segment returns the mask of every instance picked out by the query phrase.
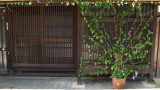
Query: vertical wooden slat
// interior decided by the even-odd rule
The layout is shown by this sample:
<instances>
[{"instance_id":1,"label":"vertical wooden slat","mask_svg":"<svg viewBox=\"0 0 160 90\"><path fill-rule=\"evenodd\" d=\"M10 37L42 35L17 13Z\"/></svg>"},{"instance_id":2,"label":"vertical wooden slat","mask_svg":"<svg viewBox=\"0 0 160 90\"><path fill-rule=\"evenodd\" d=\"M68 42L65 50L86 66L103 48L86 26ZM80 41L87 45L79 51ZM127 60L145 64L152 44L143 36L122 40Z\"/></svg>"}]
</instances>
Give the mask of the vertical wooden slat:
<instances>
[{"instance_id":1,"label":"vertical wooden slat","mask_svg":"<svg viewBox=\"0 0 160 90\"><path fill-rule=\"evenodd\" d=\"M37 33L36 34L36 35L38 39L37 41L38 45L37 50L41 51L40 50L40 29L37 27L41 27L39 25L40 21L39 23L40 12L39 14L40 10L40 7L38 5L36 8L36 17L35 15L36 19L36 32L39 32ZM40 58L40 54L41 56L40 51L38 54L39 58L37 57L36 61L34 62L36 65L36 62L40 62L41 61Z\"/></svg>"},{"instance_id":2,"label":"vertical wooden slat","mask_svg":"<svg viewBox=\"0 0 160 90\"><path fill-rule=\"evenodd\" d=\"M59 21L60 17L60 12L59 11L60 7L61 6L57 5L57 14L58 18L57 16L58 20L57 19L58 27L57 29L58 33L58 37L59 41L57 41L58 45L57 44L58 49L57 56L57 62L59 63L58 59L59 60L61 59L59 58L60 54L59 53L61 49L60 48L61 43L59 42L61 38L60 37L60 19ZM60 61L60 62L61 62L62 61Z\"/></svg>"},{"instance_id":3,"label":"vertical wooden slat","mask_svg":"<svg viewBox=\"0 0 160 90\"><path fill-rule=\"evenodd\" d=\"M44 39L45 37L44 45L45 49L44 47L45 52L45 56L44 54L45 58L44 59L46 60L44 60L45 64L49 62L49 60L48 60L46 55L48 55L48 51L47 48L48 50L46 39L48 42L48 34L49 36L48 32L50 28L49 27L49 23L48 25L49 19L48 20L49 16L49 12L50 6L46 7L45 8L46 13L45 11L44 21L45 23L45 20L47 20L46 25L44 24L46 27L44 30ZM45 18L46 18L47 19L45 19ZM46 34L46 32L47 32L47 33Z\"/></svg>"},{"instance_id":4,"label":"vertical wooden slat","mask_svg":"<svg viewBox=\"0 0 160 90\"><path fill-rule=\"evenodd\" d=\"M34 29L34 25L33 27L34 19L34 7L32 5L31 10L31 20L33 21L30 22L31 28L31 37L33 38L30 38L31 40L30 44L31 42L31 48L32 46L30 53L31 51L31 56L30 54L31 58L31 61L33 61L29 63L31 63L36 60L34 59L35 53L34 54L35 50L34 46L35 48L34 43L35 37L33 37L34 35L34 31L33 33Z\"/></svg>"},{"instance_id":5,"label":"vertical wooden slat","mask_svg":"<svg viewBox=\"0 0 160 90\"><path fill-rule=\"evenodd\" d=\"M36 51L35 53L37 46L35 45L36 43L35 44L36 41L35 28L35 8L37 8L32 6L32 16L33 22L31 23L32 29L32 36L35 36L34 39L33 41L32 39L32 46L33 44L32 48L35 49L31 52L34 54L32 55L33 61L36 61L35 56L36 58L36 53L35 55Z\"/></svg>"},{"instance_id":6,"label":"vertical wooden slat","mask_svg":"<svg viewBox=\"0 0 160 90\"><path fill-rule=\"evenodd\" d=\"M13 75L12 63L13 63L15 58L14 57L14 47L13 49L14 45L13 32L13 21L12 23L13 19L13 12L10 12L10 25L9 23L10 31L10 35L11 39L10 37L11 41L10 50L10 54L11 58L10 56L10 62L9 67L10 65L9 69L10 67L9 74L9 75ZM13 11L13 7L10 7L12 11Z\"/></svg>"},{"instance_id":7,"label":"vertical wooden slat","mask_svg":"<svg viewBox=\"0 0 160 90\"><path fill-rule=\"evenodd\" d=\"M28 27L29 27L27 39L28 39L28 46L27 59L27 64L30 64L32 62L31 53L32 53L31 50L32 46L31 48L31 39L32 35L31 30L32 30L31 23L32 19L31 18L31 12L32 14L31 7L33 6L29 6L29 16L28 20L29 18L28 24L29 22Z\"/></svg>"},{"instance_id":8,"label":"vertical wooden slat","mask_svg":"<svg viewBox=\"0 0 160 90\"><path fill-rule=\"evenodd\" d=\"M56 35L56 34L55 30L56 32L55 28L56 30L55 25L55 23L56 19L55 21L56 15L56 6L52 6L54 7L53 13L54 11L54 16L53 14L54 17L52 23L53 21L54 25L52 25L54 29L54 31L53 29L54 35L53 34L51 38L54 38L52 37ZM56 53L55 55L55 50L51 51L53 52L52 56L54 57L54 61L55 63ZM54 46L56 46L56 43L54 43Z\"/></svg>"},{"instance_id":9,"label":"vertical wooden slat","mask_svg":"<svg viewBox=\"0 0 160 90\"><path fill-rule=\"evenodd\" d=\"M27 55L28 59L27 57L28 61L27 59L28 62L26 63L30 64L32 62L31 53L32 53L31 50L33 48L29 48L31 47L31 39L32 35L31 31L32 31L31 23L32 19L31 14L32 13L31 8L33 6L29 6L29 19L28 17L29 21L28 24L29 22L28 26L29 28L28 32L29 30L28 37L26 38L30 39L28 41L28 50Z\"/></svg>"},{"instance_id":10,"label":"vertical wooden slat","mask_svg":"<svg viewBox=\"0 0 160 90\"><path fill-rule=\"evenodd\" d=\"M23 28L22 30L23 23L21 22L22 20L22 13L21 15L22 11L21 13L22 9L22 6L19 6L19 11L20 15L19 13L19 19L18 23L20 23L17 25L20 25L19 30L19 34L20 32L19 37L20 38L22 38L22 32ZM17 38L19 42L17 43L17 47L16 47L18 51L19 55L18 54L19 58L22 54L21 55L22 51L22 40L20 40Z\"/></svg>"},{"instance_id":11,"label":"vertical wooden slat","mask_svg":"<svg viewBox=\"0 0 160 90\"><path fill-rule=\"evenodd\" d=\"M4 49L3 44L3 31L2 26L3 28L2 23L2 17L3 17L5 16L0 16L0 30L1 34L0 32L1 36L0 34L1 38L1 46L2 52L1 50L2 54L1 52L2 56L1 59L2 57L2 64L1 62L2 67L0 69L1 73L3 73L4 65L4 54L3 47Z\"/></svg>"},{"instance_id":12,"label":"vertical wooden slat","mask_svg":"<svg viewBox=\"0 0 160 90\"><path fill-rule=\"evenodd\" d=\"M36 44L35 42L36 48L37 52L38 50L36 57L35 56L35 61L32 63L37 64L35 63L40 61L40 42L39 44L40 40L40 36L39 38L40 34L39 31L40 33L40 31L38 27L38 26L40 22L38 21L39 19L38 20L39 16L39 6L36 6L35 9L35 29L36 41L35 40Z\"/></svg>"},{"instance_id":13,"label":"vertical wooden slat","mask_svg":"<svg viewBox=\"0 0 160 90\"><path fill-rule=\"evenodd\" d=\"M43 21L42 26L43 24L43 29L42 36L43 36L42 40L41 44L42 42L42 49L43 53L42 51L43 55L43 58L41 59L43 59L41 64L45 64L45 52L46 54L45 46L46 48L45 43L45 36L46 24L47 20L45 20L46 18L46 11L47 13L46 8L44 5L43 8L44 12L43 10L43 17L42 15Z\"/></svg>"},{"instance_id":14,"label":"vertical wooden slat","mask_svg":"<svg viewBox=\"0 0 160 90\"><path fill-rule=\"evenodd\" d=\"M30 25L29 27L30 23L29 20L30 22L30 6L27 6L27 26L26 35L27 33L26 38L26 43L25 41L26 47L26 56L25 54L26 64L28 64L29 59L30 59L28 54L29 54L30 49L29 46L29 41L30 41L28 37L29 37L30 29Z\"/></svg>"},{"instance_id":15,"label":"vertical wooden slat","mask_svg":"<svg viewBox=\"0 0 160 90\"><path fill-rule=\"evenodd\" d=\"M68 20L67 13L67 7L65 5L64 8L65 18L66 18L64 22L65 22L66 25L68 25L70 24L66 21ZM69 38L70 39L68 35L68 30L67 32L68 28L65 28L66 35L65 38ZM67 54L67 49L64 49L65 55L65 56L69 55L70 50ZM63 41L66 42L65 45L64 43L64 47L66 47L68 46L66 45L71 43L67 43L68 42L65 40ZM68 61L68 58L67 59Z\"/></svg>"},{"instance_id":16,"label":"vertical wooden slat","mask_svg":"<svg viewBox=\"0 0 160 90\"><path fill-rule=\"evenodd\" d=\"M15 23L19 23L18 22L18 17L17 19L18 16L17 15L18 7L16 5L15 10L15 21L14 25L15 31L15 36L14 34L15 40L15 44L14 42L15 46L14 49L16 46L17 42L16 38L17 38L16 32L17 34L17 29L16 24ZM19 50L15 49L16 51L15 52L16 58L16 63L18 60L18 53L16 53L16 52Z\"/></svg>"},{"instance_id":17,"label":"vertical wooden slat","mask_svg":"<svg viewBox=\"0 0 160 90\"><path fill-rule=\"evenodd\" d=\"M25 6L25 11L24 18L25 16L24 25L24 37L26 37L27 33L26 31L27 29L27 6ZM26 43L26 39L24 38L23 42L24 48L24 53L22 54L23 58L22 61L23 59L23 63L26 63L26 58L25 57L27 50L26 52L27 48L25 44Z\"/></svg>"},{"instance_id":18,"label":"vertical wooden slat","mask_svg":"<svg viewBox=\"0 0 160 90\"><path fill-rule=\"evenodd\" d=\"M20 13L21 7L19 5L17 8L17 13L18 17L17 21L17 25L20 25L20 27L15 26L17 27L17 31L19 32L19 34L17 33L17 41L16 48L18 55L19 58L21 55L21 48L22 48L20 44L21 44L21 41L18 39L21 38L21 20L20 22L21 16L21 11ZM18 58L18 60L19 60L19 59Z\"/></svg>"},{"instance_id":19,"label":"vertical wooden slat","mask_svg":"<svg viewBox=\"0 0 160 90\"><path fill-rule=\"evenodd\" d=\"M16 7L12 7L13 12L12 15L17 13L15 13ZM14 40L13 43L13 47L12 48L16 50L14 47L15 47L15 40L16 42L15 38L12 39ZM13 54L16 56L12 58L14 58L14 63L17 59L17 55ZM13 20L15 20L16 17L16 16L17 15L13 16ZM15 29L15 23L13 23L13 29ZM14 37L14 32L12 32L13 37ZM15 53L15 51L12 52ZM15 22L16 22L17 21L15 21Z\"/></svg>"},{"instance_id":20,"label":"vertical wooden slat","mask_svg":"<svg viewBox=\"0 0 160 90\"><path fill-rule=\"evenodd\" d=\"M49 40L51 40L51 33L54 34L52 28L53 30L52 26L53 22L52 24L53 17L52 19L53 10L53 6L50 6L50 10L49 13L50 11L49 18L50 21L49 22L50 27L49 32L49 38L48 36ZM52 43L48 43L48 45L49 49L48 47L49 53L48 52L49 56L48 54L49 59L48 57L49 61L51 58L51 62L49 63L53 63L53 61L51 57L52 54L51 49L52 51L51 44Z\"/></svg>"},{"instance_id":21,"label":"vertical wooden slat","mask_svg":"<svg viewBox=\"0 0 160 90\"><path fill-rule=\"evenodd\" d=\"M41 29L41 37L40 35L41 39L41 65L43 63L44 53L44 49L43 36L43 28L44 30L43 23L43 18L44 14L43 16L44 12L43 11L44 7L42 5L40 8L40 16L41 20L40 18L41 22L41 25L40 23Z\"/></svg>"},{"instance_id":22,"label":"vertical wooden slat","mask_svg":"<svg viewBox=\"0 0 160 90\"><path fill-rule=\"evenodd\" d=\"M22 7L20 5L18 9L19 9L19 21L18 22L20 26L19 29L19 38L22 38L22 28L21 17L22 19L21 15L22 17L21 13ZM17 40L19 41L17 45L17 49L19 52L18 51L19 55L17 56L21 56L22 50L21 52L22 49L21 44L21 40Z\"/></svg>"},{"instance_id":23,"label":"vertical wooden slat","mask_svg":"<svg viewBox=\"0 0 160 90\"><path fill-rule=\"evenodd\" d=\"M11 25L10 27L11 21L11 14L9 10L8 9L12 9L11 8L9 5L7 11L8 15L7 16L8 22L8 26L7 37L9 38L6 39L7 43L7 52L8 50L7 59L7 71L8 75L10 75L11 69L11 47L10 47L12 43L11 42L11 34L10 36L11 30Z\"/></svg>"},{"instance_id":24,"label":"vertical wooden slat","mask_svg":"<svg viewBox=\"0 0 160 90\"><path fill-rule=\"evenodd\" d=\"M34 44L35 48L34 53L36 53L34 57L33 55L34 59L34 61L38 61L37 60L37 55L36 51L40 49L38 49L38 44L37 46L38 42L37 39L38 41L38 36L35 34L38 33L37 31L36 33L36 24L37 16L36 18L37 14L36 16L37 8L38 7L33 7L33 16L34 22L32 23L33 27L33 32L34 34L33 34L35 37ZM34 63L36 62L32 62Z\"/></svg>"},{"instance_id":25,"label":"vertical wooden slat","mask_svg":"<svg viewBox=\"0 0 160 90\"><path fill-rule=\"evenodd\" d=\"M68 23L66 23L67 18L66 20L67 16L66 9L66 6L63 6L63 15L65 19L62 21L64 22L63 25L68 25ZM64 51L64 56L68 57L67 56L67 52L66 54L67 49L65 48ZM66 31L66 36L63 37L66 38L67 38L67 34L68 35L66 30L68 29L66 28L64 28L65 33ZM67 40L64 40L65 43L66 42L65 44L64 42L64 48L65 46L66 48L68 43L65 41ZM69 59L67 58L66 58L67 60Z\"/></svg>"},{"instance_id":26,"label":"vertical wooden slat","mask_svg":"<svg viewBox=\"0 0 160 90\"><path fill-rule=\"evenodd\" d=\"M73 46L73 50L74 50L72 54L73 57L75 58L73 60L75 61L73 61L76 66L77 62L77 55L76 50L77 52L76 48L77 50L77 32L76 34L77 30L77 19L76 21L77 17L77 11L76 13L77 9L77 6L74 6L73 9L73 14L71 15L75 16L73 18L73 36L74 34L73 39L74 39L73 42L74 42Z\"/></svg>"},{"instance_id":27,"label":"vertical wooden slat","mask_svg":"<svg viewBox=\"0 0 160 90\"><path fill-rule=\"evenodd\" d=\"M48 31L49 33L47 39L48 37L48 41L50 40L51 40L51 33L54 34L50 31L52 31L52 27L51 24L52 18L51 13L52 15L52 10L51 10L53 6L50 6L49 11L50 12L49 15L49 25L48 23L49 30ZM52 63L52 59L50 58L51 56L51 51L52 47L51 49L50 44L49 42L47 44L48 55L47 53L48 60L50 60L49 63ZM53 23L52 22L52 24L53 24Z\"/></svg>"},{"instance_id":28,"label":"vertical wooden slat","mask_svg":"<svg viewBox=\"0 0 160 90\"><path fill-rule=\"evenodd\" d=\"M65 13L67 13L67 18L68 16L67 21L68 25L70 25L70 16L69 18L71 11L70 10L70 6L68 6L66 11L69 11ZM72 31L71 33L70 28L67 28L67 36L68 34L67 38L72 39L73 42L72 34L71 36ZM72 42L66 44L67 47L71 45L70 44L74 45L73 44ZM71 56L71 48L68 53L70 53L67 55ZM71 57L72 60L74 58L72 57ZM66 52L67 54L67 50L66 48ZM69 59L67 60L70 60L70 57Z\"/></svg>"},{"instance_id":29,"label":"vertical wooden slat","mask_svg":"<svg viewBox=\"0 0 160 90\"><path fill-rule=\"evenodd\" d=\"M59 30L58 28L59 32L59 35L60 41L61 43L62 38L61 36L62 34L62 28L61 27L62 23L61 19L62 21L61 16L61 11L62 13L61 8L61 6L59 6ZM63 45L64 44L60 43L60 48L60 52L62 52L59 56L59 60L61 56L62 57L63 57L63 53L62 49Z\"/></svg>"},{"instance_id":30,"label":"vertical wooden slat","mask_svg":"<svg viewBox=\"0 0 160 90\"><path fill-rule=\"evenodd\" d=\"M28 22L29 14L28 16L29 13L28 6L26 6L26 17L25 30L25 39L24 40L25 52L24 56L25 62L22 63L26 64L27 62L27 58L26 57L28 49L28 46L26 45L27 41L26 37L28 36L28 30L27 32L28 28Z\"/></svg>"},{"instance_id":31,"label":"vertical wooden slat","mask_svg":"<svg viewBox=\"0 0 160 90\"><path fill-rule=\"evenodd\" d=\"M53 21L54 25L52 25L54 29L54 31L53 29L54 35L52 35L52 39L54 39L54 36L57 40L56 34L57 35L56 29L58 28L56 28L57 22L56 24L57 18L57 14L56 10L57 6L54 6L54 12L53 10L54 14L54 17L52 23ZM57 59L56 55L56 51L55 50L51 51L53 52L52 56L54 57L54 63L56 63L56 57ZM57 47L57 42L54 42L54 46ZM57 50L57 49L56 48L56 50Z\"/></svg>"},{"instance_id":32,"label":"vertical wooden slat","mask_svg":"<svg viewBox=\"0 0 160 90\"><path fill-rule=\"evenodd\" d=\"M36 9L36 17L35 15L36 19L36 32L37 32L39 33L36 33L38 46L37 45L37 50L41 51L40 50L40 29L37 27L39 27L39 23L41 23L37 20L39 20L39 16L40 14L39 13L40 9L39 8L41 7L37 6ZM38 54L38 57L37 57L35 62L33 63L40 62L40 51Z\"/></svg>"}]
</instances>

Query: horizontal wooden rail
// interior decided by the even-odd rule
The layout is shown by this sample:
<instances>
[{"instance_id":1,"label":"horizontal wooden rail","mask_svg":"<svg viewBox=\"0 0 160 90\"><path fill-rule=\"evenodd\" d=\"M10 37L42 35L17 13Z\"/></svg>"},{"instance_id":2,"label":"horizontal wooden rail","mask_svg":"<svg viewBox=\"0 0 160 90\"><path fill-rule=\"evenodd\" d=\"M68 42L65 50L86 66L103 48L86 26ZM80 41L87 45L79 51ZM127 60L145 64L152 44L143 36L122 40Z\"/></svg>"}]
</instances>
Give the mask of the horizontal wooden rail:
<instances>
[{"instance_id":1,"label":"horizontal wooden rail","mask_svg":"<svg viewBox=\"0 0 160 90\"><path fill-rule=\"evenodd\" d=\"M13 67L32 67L33 69L33 67L46 68L73 68L77 67L73 64L13 64Z\"/></svg>"},{"instance_id":2,"label":"horizontal wooden rail","mask_svg":"<svg viewBox=\"0 0 160 90\"><path fill-rule=\"evenodd\" d=\"M103 20L102 18L103 22L119 22L123 19L119 18L103 18ZM136 18L136 22L141 22L142 19L142 22L145 22L149 20L149 18L145 18L141 19L140 18ZM125 20L127 22L135 22L135 18L125 18L122 20ZM91 18L86 18L89 20ZM84 21L84 20L83 19L83 21Z\"/></svg>"},{"instance_id":3,"label":"horizontal wooden rail","mask_svg":"<svg viewBox=\"0 0 160 90\"><path fill-rule=\"evenodd\" d=\"M42 41L47 42L64 42L62 43L67 42L68 42L72 43L73 39L71 38L66 38L62 39L64 38L59 39L51 38L53 39L46 38L48 39L42 39ZM33 42L37 43L38 39L40 42L41 38L37 38L33 37L34 38L30 37L27 37L29 38L15 38L15 41L18 42L23 42L21 41L29 43L28 42L32 43L30 42L34 43Z\"/></svg>"},{"instance_id":4,"label":"horizontal wooden rail","mask_svg":"<svg viewBox=\"0 0 160 90\"><path fill-rule=\"evenodd\" d=\"M88 66L90 65L87 66L82 68L82 72L89 73L87 74L91 73L99 71L97 70L102 70L95 66ZM143 68L139 70L135 68L132 69L138 70L139 73L149 73L150 71L150 67L146 67L144 68ZM112 71L110 68L112 67L108 65L108 69L107 70L110 74Z\"/></svg>"}]
</instances>

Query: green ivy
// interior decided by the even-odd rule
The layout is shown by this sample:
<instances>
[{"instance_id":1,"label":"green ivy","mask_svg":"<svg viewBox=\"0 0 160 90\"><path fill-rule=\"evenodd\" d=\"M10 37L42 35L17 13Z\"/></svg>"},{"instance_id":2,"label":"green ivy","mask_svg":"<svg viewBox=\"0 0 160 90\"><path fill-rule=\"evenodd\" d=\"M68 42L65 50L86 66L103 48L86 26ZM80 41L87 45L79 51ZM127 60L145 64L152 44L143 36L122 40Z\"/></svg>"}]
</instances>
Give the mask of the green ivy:
<instances>
[{"instance_id":1,"label":"green ivy","mask_svg":"<svg viewBox=\"0 0 160 90\"><path fill-rule=\"evenodd\" d=\"M84 36L82 37L87 39L83 40L84 44L86 44L88 48L88 52L89 52L91 56L94 55L98 57L99 57L98 61L93 64L100 69L96 72L90 73L85 73L85 71L81 70L80 71L79 75L95 75L99 76L101 74L107 74L108 72L108 66L111 65L112 75L112 77L119 79L123 78L127 78L129 74L130 75L133 74L133 80L136 76L137 78L138 71L134 68L140 69L145 67L150 64L150 59L146 59L149 51L148 49L145 49L153 44L150 40L151 36L154 33L149 29L150 25L149 22L152 22L151 21L155 15L156 9L155 9L149 13L155 13L144 23L144 16L142 12L142 2L122 2L106 1L100 2L102 1L90 2L86 2L78 1L76 2L81 8L81 13L84 18L84 20L88 26L91 35L82 35ZM118 26L116 22L114 22L115 28L114 26L115 30L113 31L117 32L114 36L113 33L110 34L105 30L103 18L109 15L107 13L105 16L105 11L110 9L113 11L114 15L113 17L115 20L118 19L120 20ZM131 13L132 10L136 10L138 15L134 18L134 21L131 26L127 33L123 31L123 27L125 27L129 24L125 21L125 17L135 13L134 11ZM116 4L118 6L128 5L131 7L124 10L120 16L116 8ZM92 10L91 6L100 9L100 14L102 15L97 15ZM84 59L82 55L81 63L80 65L81 69L86 66ZM136 26L136 30L134 30L134 24L138 23L136 18L140 18L140 21L138 26ZM95 46L99 47L99 50L93 50L91 49L91 45L95 45ZM133 41L134 42L136 41L135 45L133 45ZM147 29L147 33L143 34Z\"/></svg>"}]
</instances>

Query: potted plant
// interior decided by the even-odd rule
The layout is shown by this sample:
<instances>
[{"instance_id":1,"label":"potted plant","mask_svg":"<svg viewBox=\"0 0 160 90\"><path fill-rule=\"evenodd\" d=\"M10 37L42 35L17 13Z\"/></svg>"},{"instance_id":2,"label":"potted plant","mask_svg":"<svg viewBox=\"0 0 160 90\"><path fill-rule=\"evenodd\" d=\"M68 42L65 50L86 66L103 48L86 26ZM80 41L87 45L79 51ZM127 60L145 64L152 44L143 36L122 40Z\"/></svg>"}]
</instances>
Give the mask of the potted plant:
<instances>
[{"instance_id":1,"label":"potted plant","mask_svg":"<svg viewBox=\"0 0 160 90\"><path fill-rule=\"evenodd\" d=\"M144 20L145 16L141 9L142 5L141 3L136 1L134 2L127 2L127 3L122 1L118 2L116 2L109 0L110 1L100 2L101 1L93 2L78 2L82 10L81 12L84 17L84 21L87 23L90 33L82 36L85 38L84 42L87 47L90 54L90 56L95 56L99 57L98 61L93 63L100 69L96 72L92 73L89 74L91 75L95 75L99 76L101 74L107 74L109 65L111 65L111 71L112 69L111 76L113 81L113 85L115 89L120 89L124 88L126 78L130 75L132 75L133 80L134 79L138 76L138 69L144 68L145 67L150 64L150 61L148 56L147 55L149 51L147 48L151 46L152 44L150 39L153 32L150 29L150 20L152 20L155 14L155 13L150 16L147 21ZM114 22L111 27L111 29L109 25L110 30L106 30L105 23L103 20L104 17L107 17L107 14L105 14L106 9L111 11L112 9L113 13L112 17L114 18ZM124 9L120 15L116 7L122 7L127 4L129 7ZM96 15L96 14L93 8L89 9L90 6L97 7L96 9L100 9L100 15ZM81 57L81 67L91 62L88 61L84 61L83 57ZM134 15L134 21L133 19L131 25L127 22L125 18L127 17L128 19L132 16L133 17ZM85 75L88 73L85 73L80 70L80 75ZM154 11L148 13L152 13L156 10L152 10ZM139 18L139 21L137 21L137 18ZM92 47L94 46L98 47L96 48ZM87 18L89 15L89 19ZM129 25L129 28L125 28L128 27ZM113 27L114 24L114 29Z\"/></svg>"}]
</instances>

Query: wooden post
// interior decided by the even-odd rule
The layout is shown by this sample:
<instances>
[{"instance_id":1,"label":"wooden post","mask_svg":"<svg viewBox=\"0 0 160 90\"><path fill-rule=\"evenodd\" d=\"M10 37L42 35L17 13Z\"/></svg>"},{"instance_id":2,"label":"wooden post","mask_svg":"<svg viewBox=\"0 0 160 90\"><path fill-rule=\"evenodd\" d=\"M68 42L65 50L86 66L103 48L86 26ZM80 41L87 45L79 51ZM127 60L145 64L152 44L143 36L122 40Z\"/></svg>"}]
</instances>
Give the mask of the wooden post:
<instances>
[{"instance_id":1,"label":"wooden post","mask_svg":"<svg viewBox=\"0 0 160 90\"><path fill-rule=\"evenodd\" d=\"M73 53L74 57L73 55L74 60L74 64L77 66L78 66L77 62L79 59L77 57L77 53L78 53L76 49L80 48L76 46L78 45L77 44L79 39L77 39L77 35L79 35L79 33L77 33L77 28L78 30L77 26L78 26L77 22L78 18L77 20L77 13L78 15L77 10L77 6L76 4L73 8ZM78 69L77 71L77 76L78 74Z\"/></svg>"},{"instance_id":2,"label":"wooden post","mask_svg":"<svg viewBox=\"0 0 160 90\"><path fill-rule=\"evenodd\" d=\"M81 78L78 74L80 67L80 60L82 48L82 35L81 37L82 31L82 20L80 10L81 12L81 8L77 6L77 84L81 84Z\"/></svg>"},{"instance_id":3,"label":"wooden post","mask_svg":"<svg viewBox=\"0 0 160 90\"><path fill-rule=\"evenodd\" d=\"M157 43L157 47L156 51L157 51L156 57L156 61L154 62L156 62L155 66L156 70L155 76L158 76L158 74L160 71L160 30L159 32L160 28L160 17L158 17L157 20L157 27L156 31L157 35L156 39Z\"/></svg>"},{"instance_id":4,"label":"wooden post","mask_svg":"<svg viewBox=\"0 0 160 90\"><path fill-rule=\"evenodd\" d=\"M8 45L7 49L9 53L9 56L7 53L7 63L8 75L13 76L14 72L12 68L12 62L13 58L12 57L13 53L12 55L13 47L12 34L12 29L13 25L12 22L13 20L11 12L9 9L11 9L10 5L8 10L7 8L8 16L7 14L8 24L8 33L7 31L8 38L6 39L7 41L6 45L7 44Z\"/></svg>"},{"instance_id":5,"label":"wooden post","mask_svg":"<svg viewBox=\"0 0 160 90\"><path fill-rule=\"evenodd\" d=\"M156 54L155 50L156 52L156 47L155 49L156 45L156 32L157 20L157 8L159 7L155 6L154 8L156 11L154 11L155 17L154 15L153 26L152 27L153 31L152 44L152 50L151 57L151 61L150 65L151 63L150 67L149 80L149 82L152 82L153 74L154 69L153 71L154 68L154 59L157 57L155 56Z\"/></svg>"},{"instance_id":6,"label":"wooden post","mask_svg":"<svg viewBox=\"0 0 160 90\"><path fill-rule=\"evenodd\" d=\"M157 62L158 68L158 72L160 72L160 27L159 30L158 29L159 33L158 37L159 35L158 39L159 37L158 42L158 49L157 52L158 50L157 54L157 58L158 64ZM160 20L158 21L160 22ZM160 25L160 23L158 24Z\"/></svg>"}]
</instances>

